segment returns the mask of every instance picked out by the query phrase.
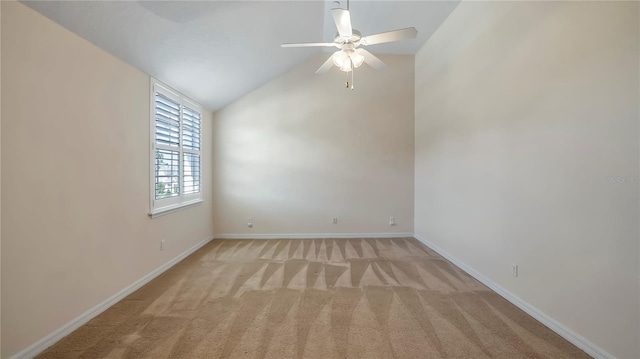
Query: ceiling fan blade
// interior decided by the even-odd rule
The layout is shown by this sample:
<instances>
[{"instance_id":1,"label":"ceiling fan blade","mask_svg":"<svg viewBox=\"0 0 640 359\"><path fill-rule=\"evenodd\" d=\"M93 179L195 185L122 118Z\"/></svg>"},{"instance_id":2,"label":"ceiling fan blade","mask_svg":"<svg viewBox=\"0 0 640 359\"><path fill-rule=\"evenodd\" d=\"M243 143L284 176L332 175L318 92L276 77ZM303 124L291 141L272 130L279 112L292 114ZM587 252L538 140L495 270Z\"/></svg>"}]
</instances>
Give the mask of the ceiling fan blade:
<instances>
[{"instance_id":1,"label":"ceiling fan blade","mask_svg":"<svg viewBox=\"0 0 640 359\"><path fill-rule=\"evenodd\" d=\"M417 37L417 30L413 27L402 29L366 36L361 39L361 45L372 45L390 42L413 38Z\"/></svg>"},{"instance_id":2,"label":"ceiling fan blade","mask_svg":"<svg viewBox=\"0 0 640 359\"><path fill-rule=\"evenodd\" d=\"M332 62L333 55L334 54L332 54L315 73L318 74L324 73L328 71L333 65L333 60Z\"/></svg>"},{"instance_id":3,"label":"ceiling fan blade","mask_svg":"<svg viewBox=\"0 0 640 359\"><path fill-rule=\"evenodd\" d=\"M331 47L336 46L336 44L332 42L333 43L285 43L281 44L281 47L285 48L296 47Z\"/></svg>"},{"instance_id":4,"label":"ceiling fan blade","mask_svg":"<svg viewBox=\"0 0 640 359\"><path fill-rule=\"evenodd\" d=\"M374 55L365 49L359 48L355 51L364 57L364 62L368 64L370 66L374 68L379 70L385 68L386 64Z\"/></svg>"},{"instance_id":5,"label":"ceiling fan blade","mask_svg":"<svg viewBox=\"0 0 640 359\"><path fill-rule=\"evenodd\" d=\"M350 37L353 35L350 14L348 10L342 9L332 9L332 14L339 34L343 37Z\"/></svg>"}]
</instances>

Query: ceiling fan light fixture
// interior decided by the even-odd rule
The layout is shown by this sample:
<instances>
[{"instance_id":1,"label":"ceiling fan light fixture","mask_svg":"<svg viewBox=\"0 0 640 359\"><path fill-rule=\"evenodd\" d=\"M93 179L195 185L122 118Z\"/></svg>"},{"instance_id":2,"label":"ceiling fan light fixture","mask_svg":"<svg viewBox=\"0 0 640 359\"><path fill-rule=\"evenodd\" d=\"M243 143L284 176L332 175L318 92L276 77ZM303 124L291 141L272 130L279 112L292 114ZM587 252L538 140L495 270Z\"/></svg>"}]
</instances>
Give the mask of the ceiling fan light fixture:
<instances>
[{"instance_id":1,"label":"ceiling fan light fixture","mask_svg":"<svg viewBox=\"0 0 640 359\"><path fill-rule=\"evenodd\" d=\"M334 53L332 57L333 62L341 71L348 72L362 65L364 61L364 57L355 51L351 51L339 50Z\"/></svg>"},{"instance_id":2,"label":"ceiling fan light fixture","mask_svg":"<svg viewBox=\"0 0 640 359\"><path fill-rule=\"evenodd\" d=\"M364 56L363 56L357 52L354 52L350 55L354 68L357 68L363 64L364 60Z\"/></svg>"},{"instance_id":3,"label":"ceiling fan light fixture","mask_svg":"<svg viewBox=\"0 0 640 359\"><path fill-rule=\"evenodd\" d=\"M338 67L341 71L345 71L346 72L351 71L351 63L348 54L343 51L339 50L340 51L336 51L333 55L332 58L334 65Z\"/></svg>"}]
</instances>

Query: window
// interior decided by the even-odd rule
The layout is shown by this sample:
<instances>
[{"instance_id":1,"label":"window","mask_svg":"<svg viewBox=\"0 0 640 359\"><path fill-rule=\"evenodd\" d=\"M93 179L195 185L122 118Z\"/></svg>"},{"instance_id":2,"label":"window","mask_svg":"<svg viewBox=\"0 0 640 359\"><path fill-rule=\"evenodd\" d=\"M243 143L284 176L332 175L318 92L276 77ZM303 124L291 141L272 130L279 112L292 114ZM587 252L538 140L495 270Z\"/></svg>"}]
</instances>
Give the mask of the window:
<instances>
[{"instance_id":1,"label":"window","mask_svg":"<svg viewBox=\"0 0 640 359\"><path fill-rule=\"evenodd\" d=\"M162 214L187 206L202 202L201 189L201 144L202 122L202 107L167 87L156 80L152 78L151 87L151 154L151 216Z\"/></svg>"}]
</instances>

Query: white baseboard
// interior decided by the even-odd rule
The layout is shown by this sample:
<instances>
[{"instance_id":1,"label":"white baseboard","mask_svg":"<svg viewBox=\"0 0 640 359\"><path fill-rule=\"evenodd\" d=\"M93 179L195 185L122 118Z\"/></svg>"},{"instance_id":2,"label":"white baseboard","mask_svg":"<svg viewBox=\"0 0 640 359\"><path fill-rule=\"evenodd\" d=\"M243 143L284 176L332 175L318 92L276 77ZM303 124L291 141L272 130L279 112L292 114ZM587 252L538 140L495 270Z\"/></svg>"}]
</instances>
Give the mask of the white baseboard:
<instances>
[{"instance_id":1,"label":"white baseboard","mask_svg":"<svg viewBox=\"0 0 640 359\"><path fill-rule=\"evenodd\" d=\"M584 351L589 355L597 359L610 359L615 357L593 343L571 330L567 328L540 310L536 308L470 267L461 262L444 250L417 234L413 234L415 238L470 275L519 308L534 318L565 339Z\"/></svg>"},{"instance_id":2,"label":"white baseboard","mask_svg":"<svg viewBox=\"0 0 640 359\"><path fill-rule=\"evenodd\" d=\"M174 258L128 286L107 299L51 333L18 353L9 359L29 359L33 358L86 323L149 282L212 240L213 236L208 237Z\"/></svg>"},{"instance_id":3,"label":"white baseboard","mask_svg":"<svg viewBox=\"0 0 640 359\"><path fill-rule=\"evenodd\" d=\"M215 234L214 239L305 239L328 238L390 238L413 237L413 233L307 233L303 234Z\"/></svg>"}]
</instances>

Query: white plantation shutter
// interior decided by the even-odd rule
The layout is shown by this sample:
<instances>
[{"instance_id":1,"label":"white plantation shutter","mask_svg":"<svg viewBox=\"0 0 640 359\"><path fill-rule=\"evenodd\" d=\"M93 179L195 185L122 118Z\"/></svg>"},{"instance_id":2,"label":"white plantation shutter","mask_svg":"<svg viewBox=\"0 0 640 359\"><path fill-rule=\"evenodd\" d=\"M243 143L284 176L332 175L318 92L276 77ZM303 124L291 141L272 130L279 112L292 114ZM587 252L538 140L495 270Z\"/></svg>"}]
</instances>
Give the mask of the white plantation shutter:
<instances>
[{"instance_id":1,"label":"white plantation shutter","mask_svg":"<svg viewBox=\"0 0 640 359\"><path fill-rule=\"evenodd\" d=\"M200 142L201 120L201 114L197 111L185 106L183 109L183 147L185 148L200 151Z\"/></svg>"},{"instance_id":2,"label":"white plantation shutter","mask_svg":"<svg viewBox=\"0 0 640 359\"><path fill-rule=\"evenodd\" d=\"M184 105L183 110L182 133L182 145L184 153L183 160L183 166L184 176L183 188L185 194L200 193L200 149L201 127L201 116L200 112Z\"/></svg>"},{"instance_id":3,"label":"white plantation shutter","mask_svg":"<svg viewBox=\"0 0 640 359\"><path fill-rule=\"evenodd\" d=\"M178 151L169 151L161 149L156 149L155 166L155 200L179 196L180 194L180 168L179 157L180 155Z\"/></svg>"},{"instance_id":4,"label":"white plantation shutter","mask_svg":"<svg viewBox=\"0 0 640 359\"><path fill-rule=\"evenodd\" d=\"M200 192L200 156L197 154L188 153L184 153L183 160L184 175L184 179L183 186L185 194L191 194Z\"/></svg>"},{"instance_id":5,"label":"white plantation shutter","mask_svg":"<svg viewBox=\"0 0 640 359\"><path fill-rule=\"evenodd\" d=\"M174 209L195 203L201 202L201 151L202 111L200 106L190 101L183 96L156 81L152 81L152 186L151 215Z\"/></svg>"},{"instance_id":6,"label":"white plantation shutter","mask_svg":"<svg viewBox=\"0 0 640 359\"><path fill-rule=\"evenodd\" d=\"M179 147L180 127L180 104L159 93L155 92L155 141L159 144L165 144L174 147Z\"/></svg>"}]
</instances>

